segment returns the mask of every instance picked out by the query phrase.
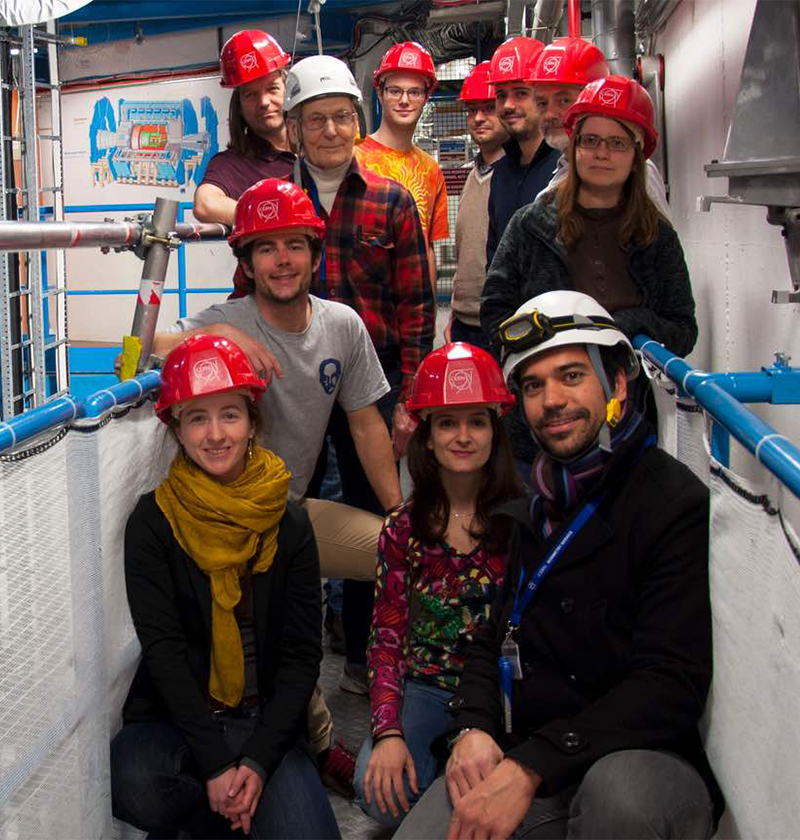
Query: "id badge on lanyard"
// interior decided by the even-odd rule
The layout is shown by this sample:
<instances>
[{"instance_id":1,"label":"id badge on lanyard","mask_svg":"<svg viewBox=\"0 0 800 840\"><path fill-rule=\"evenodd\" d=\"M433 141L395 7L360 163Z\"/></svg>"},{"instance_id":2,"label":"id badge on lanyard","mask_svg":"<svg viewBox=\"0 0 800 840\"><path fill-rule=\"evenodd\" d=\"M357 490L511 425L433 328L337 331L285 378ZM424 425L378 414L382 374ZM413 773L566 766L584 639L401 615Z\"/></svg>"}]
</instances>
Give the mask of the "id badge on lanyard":
<instances>
[{"instance_id":1,"label":"id badge on lanyard","mask_svg":"<svg viewBox=\"0 0 800 840\"><path fill-rule=\"evenodd\" d=\"M512 636L519 627L524 613L530 604L543 579L555 565L571 542L597 509L605 494L601 495L586 502L562 534L557 542L539 566L525 583L524 569L521 569L515 594L512 612L507 624L506 636L501 646L501 654L498 660L500 682L501 704L503 709L504 729L507 734L512 733L512 698L514 681L523 679L518 645ZM656 436L650 435L644 441L642 447L633 463L638 463L645 451L656 443Z\"/></svg>"},{"instance_id":2,"label":"id badge on lanyard","mask_svg":"<svg viewBox=\"0 0 800 840\"><path fill-rule=\"evenodd\" d=\"M510 735L513 729L512 702L514 680L522 680L522 672L519 647L513 637L521 622L522 616L529 605L544 578L560 558L570 543L595 511L602 499L598 498L585 504L540 565L525 583L523 568L520 572L512 612L507 624L507 632L501 647L498 662L500 681L501 704L503 711L504 731Z\"/></svg>"}]
</instances>

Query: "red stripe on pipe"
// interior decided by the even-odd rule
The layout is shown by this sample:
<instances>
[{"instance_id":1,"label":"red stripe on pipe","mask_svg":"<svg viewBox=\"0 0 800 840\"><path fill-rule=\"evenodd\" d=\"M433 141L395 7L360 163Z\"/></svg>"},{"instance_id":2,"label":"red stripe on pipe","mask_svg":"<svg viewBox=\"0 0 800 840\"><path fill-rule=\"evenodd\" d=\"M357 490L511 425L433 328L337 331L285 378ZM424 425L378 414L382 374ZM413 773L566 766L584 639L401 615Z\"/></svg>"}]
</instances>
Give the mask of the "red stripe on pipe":
<instances>
[{"instance_id":1,"label":"red stripe on pipe","mask_svg":"<svg viewBox=\"0 0 800 840\"><path fill-rule=\"evenodd\" d=\"M580 0L568 0L569 37L581 37L581 23Z\"/></svg>"}]
</instances>

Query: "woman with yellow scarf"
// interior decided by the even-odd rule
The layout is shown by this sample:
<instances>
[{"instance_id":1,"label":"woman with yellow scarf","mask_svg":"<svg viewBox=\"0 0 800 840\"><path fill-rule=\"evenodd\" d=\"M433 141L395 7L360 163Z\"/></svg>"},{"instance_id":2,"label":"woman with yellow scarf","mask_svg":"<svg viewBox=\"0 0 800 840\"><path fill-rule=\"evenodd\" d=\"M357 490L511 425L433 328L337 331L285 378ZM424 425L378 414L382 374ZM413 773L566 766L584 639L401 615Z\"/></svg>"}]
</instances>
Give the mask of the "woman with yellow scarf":
<instances>
[{"instance_id":1,"label":"woman with yellow scarf","mask_svg":"<svg viewBox=\"0 0 800 840\"><path fill-rule=\"evenodd\" d=\"M287 500L290 475L280 457L254 443L260 420L256 399L266 389L238 345L217 336L191 335L166 358L156 411L182 445L164 482L154 492L142 496L129 519L125 537L125 573L129 605L143 655L123 711L123 726L111 746L112 801L114 816L158 837L177 837L180 830L194 837L221 837L234 828L258 838L340 838L338 827L306 742L306 715L322 657L319 562L313 533L305 512Z\"/></svg>"}]
</instances>

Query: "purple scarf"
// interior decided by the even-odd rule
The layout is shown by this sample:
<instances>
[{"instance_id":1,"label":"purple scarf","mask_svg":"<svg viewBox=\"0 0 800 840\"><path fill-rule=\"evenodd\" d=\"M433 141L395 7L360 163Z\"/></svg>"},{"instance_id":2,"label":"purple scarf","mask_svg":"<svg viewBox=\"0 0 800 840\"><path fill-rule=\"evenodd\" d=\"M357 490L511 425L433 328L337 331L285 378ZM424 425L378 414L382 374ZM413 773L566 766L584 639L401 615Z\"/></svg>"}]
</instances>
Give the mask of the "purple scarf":
<instances>
[{"instance_id":1,"label":"purple scarf","mask_svg":"<svg viewBox=\"0 0 800 840\"><path fill-rule=\"evenodd\" d=\"M555 460L543 448L537 453L532 466L532 486L535 494L531 504L531 517L535 527L539 527L545 540L570 514L577 505L588 497L599 483L616 448L636 431L642 422L642 415L628 403L622 419L611 431L611 452L602 451L597 444L575 460L566 463Z\"/></svg>"}]
</instances>

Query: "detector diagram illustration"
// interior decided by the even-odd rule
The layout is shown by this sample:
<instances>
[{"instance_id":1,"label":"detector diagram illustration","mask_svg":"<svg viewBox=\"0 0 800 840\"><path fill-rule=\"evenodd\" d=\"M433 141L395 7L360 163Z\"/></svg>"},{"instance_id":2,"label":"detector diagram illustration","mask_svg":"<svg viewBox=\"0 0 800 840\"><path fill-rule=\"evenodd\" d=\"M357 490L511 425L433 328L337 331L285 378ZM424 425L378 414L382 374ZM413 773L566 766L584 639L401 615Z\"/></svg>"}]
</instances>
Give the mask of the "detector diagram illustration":
<instances>
[{"instance_id":1,"label":"detector diagram illustration","mask_svg":"<svg viewBox=\"0 0 800 840\"><path fill-rule=\"evenodd\" d=\"M218 150L218 117L209 97L205 96L200 101L200 114L204 127L200 130L196 109L189 99L177 101L139 101L119 99L116 114L110 99L104 97L96 101L89 133L90 149L91 186L101 188L113 183L143 186L182 187L200 183L209 160Z\"/></svg>"}]
</instances>

